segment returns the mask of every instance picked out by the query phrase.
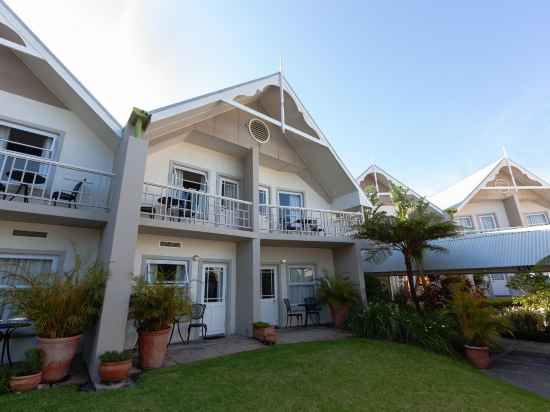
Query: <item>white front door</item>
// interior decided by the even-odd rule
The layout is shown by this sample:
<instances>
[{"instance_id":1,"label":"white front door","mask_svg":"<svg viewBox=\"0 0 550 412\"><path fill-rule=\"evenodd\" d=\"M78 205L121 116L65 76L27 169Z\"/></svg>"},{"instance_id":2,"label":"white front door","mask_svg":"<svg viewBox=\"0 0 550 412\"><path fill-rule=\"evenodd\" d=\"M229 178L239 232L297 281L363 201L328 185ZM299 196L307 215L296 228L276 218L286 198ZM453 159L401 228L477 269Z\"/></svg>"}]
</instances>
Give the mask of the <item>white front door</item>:
<instances>
[{"instance_id":1,"label":"white front door","mask_svg":"<svg viewBox=\"0 0 550 412\"><path fill-rule=\"evenodd\" d=\"M262 266L260 273L260 312L262 321L279 326L279 317L278 290L277 285L278 279L276 266Z\"/></svg>"},{"instance_id":2,"label":"white front door","mask_svg":"<svg viewBox=\"0 0 550 412\"><path fill-rule=\"evenodd\" d=\"M207 335L222 335L226 333L226 294L227 272L227 265L218 263L206 263L203 267L203 302L207 305L204 316L207 327Z\"/></svg>"}]
</instances>

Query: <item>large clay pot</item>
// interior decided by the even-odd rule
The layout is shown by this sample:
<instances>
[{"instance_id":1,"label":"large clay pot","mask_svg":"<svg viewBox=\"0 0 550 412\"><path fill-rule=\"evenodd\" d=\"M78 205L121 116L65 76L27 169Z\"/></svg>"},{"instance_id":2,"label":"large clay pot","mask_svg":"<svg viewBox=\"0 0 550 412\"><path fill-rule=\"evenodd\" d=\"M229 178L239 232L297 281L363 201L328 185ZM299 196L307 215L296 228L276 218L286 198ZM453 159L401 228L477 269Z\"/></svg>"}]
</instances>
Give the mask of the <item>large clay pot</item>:
<instances>
[{"instance_id":1,"label":"large clay pot","mask_svg":"<svg viewBox=\"0 0 550 412\"><path fill-rule=\"evenodd\" d=\"M48 383L54 383L59 381L68 375L72 361L75 355L82 335L72 336L74 337L62 338L53 338L53 339L37 337L38 347L43 352L42 365L43 380Z\"/></svg>"},{"instance_id":2,"label":"large clay pot","mask_svg":"<svg viewBox=\"0 0 550 412\"><path fill-rule=\"evenodd\" d=\"M258 328L254 328L254 334L255 338L262 342L262 343L270 345L276 344L277 340L277 334L275 329L272 325L268 327Z\"/></svg>"},{"instance_id":3,"label":"large clay pot","mask_svg":"<svg viewBox=\"0 0 550 412\"><path fill-rule=\"evenodd\" d=\"M485 369L489 368L490 364L490 355L488 347L479 347L464 345L465 350L465 354L468 360L475 366L480 369Z\"/></svg>"},{"instance_id":4,"label":"large clay pot","mask_svg":"<svg viewBox=\"0 0 550 412\"><path fill-rule=\"evenodd\" d=\"M145 369L159 368L163 365L167 349L170 332L170 328L168 328L163 330L151 332L139 332L139 355L141 366Z\"/></svg>"},{"instance_id":5,"label":"large clay pot","mask_svg":"<svg viewBox=\"0 0 550 412\"><path fill-rule=\"evenodd\" d=\"M339 306L329 305L334 325L334 327L339 329L343 328L344 324L347 319L349 315L350 307L349 305L341 305Z\"/></svg>"},{"instance_id":6,"label":"large clay pot","mask_svg":"<svg viewBox=\"0 0 550 412\"><path fill-rule=\"evenodd\" d=\"M132 361L130 358L129 360L116 362L109 362L101 363L99 368L99 372L102 382L120 382L128 379L129 371L132 365Z\"/></svg>"},{"instance_id":7,"label":"large clay pot","mask_svg":"<svg viewBox=\"0 0 550 412\"><path fill-rule=\"evenodd\" d=\"M22 376L18 376L10 377L9 384L10 389L14 392L27 392L32 390L36 388L40 383L42 379L42 372L38 372L32 375Z\"/></svg>"}]
</instances>

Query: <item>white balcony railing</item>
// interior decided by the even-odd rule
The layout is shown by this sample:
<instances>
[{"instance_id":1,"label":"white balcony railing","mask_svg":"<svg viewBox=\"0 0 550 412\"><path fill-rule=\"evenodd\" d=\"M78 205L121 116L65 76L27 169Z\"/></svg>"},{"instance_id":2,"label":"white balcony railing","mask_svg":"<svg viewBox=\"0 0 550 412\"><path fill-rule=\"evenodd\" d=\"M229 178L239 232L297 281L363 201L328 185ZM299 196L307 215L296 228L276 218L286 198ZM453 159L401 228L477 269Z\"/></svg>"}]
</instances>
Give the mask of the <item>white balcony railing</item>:
<instances>
[{"instance_id":1,"label":"white balcony railing","mask_svg":"<svg viewBox=\"0 0 550 412\"><path fill-rule=\"evenodd\" d=\"M260 205L259 210L259 230L267 232L280 232L290 234L302 234L322 236L352 237L355 231L355 225L360 224L364 218L361 212L350 212L310 209L295 207Z\"/></svg>"},{"instance_id":2,"label":"white balcony railing","mask_svg":"<svg viewBox=\"0 0 550 412\"><path fill-rule=\"evenodd\" d=\"M252 203L245 201L211 194L201 191L186 189L179 187L162 185L145 182L144 187L143 199L141 207L141 216L152 219L197 224L208 224L244 230L252 230L251 217Z\"/></svg>"},{"instance_id":3,"label":"white balcony railing","mask_svg":"<svg viewBox=\"0 0 550 412\"><path fill-rule=\"evenodd\" d=\"M113 174L111 173L77 166L54 161L35 156L28 155L6 150L0 150L0 200L19 201L62 207L83 208L96 208L108 210L110 206L110 193Z\"/></svg>"}]
</instances>

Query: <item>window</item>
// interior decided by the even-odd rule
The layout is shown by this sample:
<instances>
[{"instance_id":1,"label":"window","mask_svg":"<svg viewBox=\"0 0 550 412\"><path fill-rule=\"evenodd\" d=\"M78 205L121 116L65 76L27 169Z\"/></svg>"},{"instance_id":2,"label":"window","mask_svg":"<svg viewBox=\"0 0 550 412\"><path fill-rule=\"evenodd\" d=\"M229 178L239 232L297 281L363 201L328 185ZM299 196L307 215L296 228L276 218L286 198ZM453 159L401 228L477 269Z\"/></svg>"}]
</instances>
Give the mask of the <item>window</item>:
<instances>
[{"instance_id":1,"label":"window","mask_svg":"<svg viewBox=\"0 0 550 412\"><path fill-rule=\"evenodd\" d=\"M497 223L494 214L488 214L484 215L479 215L479 220L480 226L482 230L492 230L497 228Z\"/></svg>"},{"instance_id":2,"label":"window","mask_svg":"<svg viewBox=\"0 0 550 412\"><path fill-rule=\"evenodd\" d=\"M146 263L146 281L150 283L157 283L172 284L180 286L188 286L189 281L188 276L188 261L148 260Z\"/></svg>"},{"instance_id":3,"label":"window","mask_svg":"<svg viewBox=\"0 0 550 412\"><path fill-rule=\"evenodd\" d=\"M297 304L304 303L304 299L307 297L313 297L316 295L315 284L315 269L313 265L288 266L288 297L291 303L295 305Z\"/></svg>"},{"instance_id":4,"label":"window","mask_svg":"<svg viewBox=\"0 0 550 412\"><path fill-rule=\"evenodd\" d=\"M303 194L298 192L279 192L278 194L279 206L285 206L279 209L279 223L282 230L296 230L302 227L301 225L302 211L299 209L303 207Z\"/></svg>"},{"instance_id":5,"label":"window","mask_svg":"<svg viewBox=\"0 0 550 412\"><path fill-rule=\"evenodd\" d=\"M456 218L456 223L461 226L464 230L473 230L474 228L473 220L471 216L460 216Z\"/></svg>"},{"instance_id":6,"label":"window","mask_svg":"<svg viewBox=\"0 0 550 412\"><path fill-rule=\"evenodd\" d=\"M502 281L506 280L506 275L504 274L491 274L490 277L491 280L494 281Z\"/></svg>"},{"instance_id":7,"label":"window","mask_svg":"<svg viewBox=\"0 0 550 412\"><path fill-rule=\"evenodd\" d=\"M224 266L219 265L214 266L206 266L204 269L204 303L221 303L224 299L223 295L224 285Z\"/></svg>"},{"instance_id":8,"label":"window","mask_svg":"<svg viewBox=\"0 0 550 412\"><path fill-rule=\"evenodd\" d=\"M538 213L531 213L527 215L528 225L543 225L548 224L548 218L545 212L540 212Z\"/></svg>"},{"instance_id":9,"label":"window","mask_svg":"<svg viewBox=\"0 0 550 412\"><path fill-rule=\"evenodd\" d=\"M269 212L269 207L268 209L269 201L269 189L265 187L260 187L259 190L259 212L261 216L268 216Z\"/></svg>"},{"instance_id":10,"label":"window","mask_svg":"<svg viewBox=\"0 0 550 412\"><path fill-rule=\"evenodd\" d=\"M186 189L199 191L203 192L207 192L207 176L205 172L200 171L175 165L172 167L171 178L171 186L182 187Z\"/></svg>"},{"instance_id":11,"label":"window","mask_svg":"<svg viewBox=\"0 0 550 412\"><path fill-rule=\"evenodd\" d=\"M59 256L29 255L12 255L2 254L0 257L0 288L13 287L22 287L25 285L22 281L9 276L12 275L19 275L30 276L48 273L56 272L58 264Z\"/></svg>"},{"instance_id":12,"label":"window","mask_svg":"<svg viewBox=\"0 0 550 412\"><path fill-rule=\"evenodd\" d=\"M276 297L275 284L275 268L262 268L261 271L261 299L273 299Z\"/></svg>"},{"instance_id":13,"label":"window","mask_svg":"<svg viewBox=\"0 0 550 412\"><path fill-rule=\"evenodd\" d=\"M220 192L221 196L222 196L234 199L238 199L239 197L239 183L238 181L226 178L221 178L220 183L221 189L220 187Z\"/></svg>"}]
</instances>

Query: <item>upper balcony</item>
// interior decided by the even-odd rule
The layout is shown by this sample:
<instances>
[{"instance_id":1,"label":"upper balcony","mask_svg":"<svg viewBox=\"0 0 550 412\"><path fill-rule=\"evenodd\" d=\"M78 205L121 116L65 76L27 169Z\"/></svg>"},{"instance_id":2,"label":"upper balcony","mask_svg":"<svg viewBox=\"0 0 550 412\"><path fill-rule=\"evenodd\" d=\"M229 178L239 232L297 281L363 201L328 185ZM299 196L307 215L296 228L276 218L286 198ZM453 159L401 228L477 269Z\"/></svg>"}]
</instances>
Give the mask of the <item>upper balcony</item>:
<instances>
[{"instance_id":1,"label":"upper balcony","mask_svg":"<svg viewBox=\"0 0 550 412\"><path fill-rule=\"evenodd\" d=\"M40 221L46 223L55 222L47 216L54 216L95 221L106 221L110 205L110 193L113 176L111 172L96 170L50 160L42 157L29 155L9 150L0 150L0 206L6 213L7 218L24 213L44 216Z\"/></svg>"}]
</instances>

